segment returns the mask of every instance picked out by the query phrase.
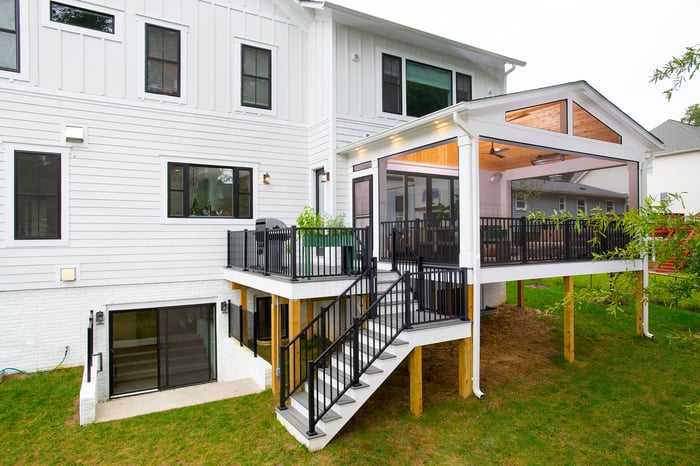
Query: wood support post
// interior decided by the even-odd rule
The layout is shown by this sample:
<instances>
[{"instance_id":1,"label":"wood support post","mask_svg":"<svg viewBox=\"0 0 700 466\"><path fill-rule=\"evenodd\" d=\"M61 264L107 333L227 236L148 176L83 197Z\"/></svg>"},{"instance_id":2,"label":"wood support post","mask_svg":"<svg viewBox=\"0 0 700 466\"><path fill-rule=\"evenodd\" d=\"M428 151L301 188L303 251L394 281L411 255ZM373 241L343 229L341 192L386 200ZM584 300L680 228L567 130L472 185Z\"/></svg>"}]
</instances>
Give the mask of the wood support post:
<instances>
[{"instance_id":1,"label":"wood support post","mask_svg":"<svg viewBox=\"0 0 700 466\"><path fill-rule=\"evenodd\" d=\"M421 416L423 412L422 376L422 347L418 346L413 349L409 356L410 395L410 410L411 414L417 417Z\"/></svg>"},{"instance_id":2,"label":"wood support post","mask_svg":"<svg viewBox=\"0 0 700 466\"><path fill-rule=\"evenodd\" d=\"M276 400L279 395L280 391L279 364L279 350L281 342L281 321L279 299L277 295L271 295L271 355L272 377L272 393Z\"/></svg>"},{"instance_id":3,"label":"wood support post","mask_svg":"<svg viewBox=\"0 0 700 466\"><path fill-rule=\"evenodd\" d=\"M635 296L636 318L636 335L640 336L644 336L644 323L643 318L645 301L644 290L644 271L637 271L635 274Z\"/></svg>"},{"instance_id":4,"label":"wood support post","mask_svg":"<svg viewBox=\"0 0 700 466\"><path fill-rule=\"evenodd\" d=\"M517 303L518 307L525 307L525 285L524 280L519 280L517 283Z\"/></svg>"},{"instance_id":5,"label":"wood support post","mask_svg":"<svg viewBox=\"0 0 700 466\"><path fill-rule=\"evenodd\" d=\"M574 276L565 276L564 279L564 355L567 361L573 362L575 358L574 331Z\"/></svg>"},{"instance_id":6,"label":"wood support post","mask_svg":"<svg viewBox=\"0 0 700 466\"><path fill-rule=\"evenodd\" d=\"M459 349L458 356L459 360L458 387L459 393L462 398L468 398L473 391L473 338L469 337L459 341ZM473 285L467 285L467 311L469 320L473 321L474 310L473 293Z\"/></svg>"},{"instance_id":7,"label":"wood support post","mask_svg":"<svg viewBox=\"0 0 700 466\"><path fill-rule=\"evenodd\" d=\"M301 331L301 301L297 299L298 300L289 300L289 326L288 333L290 340L296 336ZM290 385L293 386L299 381L301 376L297 361L300 361L300 351L301 349L299 345L295 345L293 350L290 355L289 371L293 371L289 373Z\"/></svg>"}]
</instances>

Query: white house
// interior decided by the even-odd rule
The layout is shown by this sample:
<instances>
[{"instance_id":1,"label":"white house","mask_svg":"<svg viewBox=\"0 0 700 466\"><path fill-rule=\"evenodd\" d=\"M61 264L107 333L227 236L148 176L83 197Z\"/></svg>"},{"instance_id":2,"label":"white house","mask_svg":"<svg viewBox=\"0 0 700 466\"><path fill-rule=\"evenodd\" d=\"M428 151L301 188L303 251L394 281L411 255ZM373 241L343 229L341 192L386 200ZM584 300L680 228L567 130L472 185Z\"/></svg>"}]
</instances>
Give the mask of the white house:
<instances>
[{"instance_id":1,"label":"white house","mask_svg":"<svg viewBox=\"0 0 700 466\"><path fill-rule=\"evenodd\" d=\"M658 200L666 197L671 193L682 194L683 204L674 200L670 207L674 212L690 214L700 213L700 191L693 167L697 166L700 160L700 127L672 120L668 120L650 131L665 143L665 149L657 154L655 159L648 169L648 194Z\"/></svg>"},{"instance_id":2,"label":"white house","mask_svg":"<svg viewBox=\"0 0 700 466\"><path fill-rule=\"evenodd\" d=\"M624 192L633 208L644 194L645 166L662 144L584 81L507 95L506 76L524 62L419 31L327 2L280 0L185 0L174 2L9 0L0 3L0 295L2 306L0 365L33 371L49 369L65 358L65 365L86 365L81 401L81 423L94 420L95 404L118 397L194 384L250 378L280 397L278 418L310 449L323 448L404 357L412 358L412 385L419 386L421 346L449 340L460 341L460 395L479 395L479 308L502 301L503 281L563 275L569 291L575 275L635 269L643 281L647 262L590 262L592 231L545 236L541 227L511 217L511 181L575 172L623 170ZM306 204L328 215L345 214L349 229L291 229ZM573 307L567 311L565 355L573 360ZM648 334L646 311L640 297L638 333ZM611 233L612 247L626 240Z\"/></svg>"}]
</instances>

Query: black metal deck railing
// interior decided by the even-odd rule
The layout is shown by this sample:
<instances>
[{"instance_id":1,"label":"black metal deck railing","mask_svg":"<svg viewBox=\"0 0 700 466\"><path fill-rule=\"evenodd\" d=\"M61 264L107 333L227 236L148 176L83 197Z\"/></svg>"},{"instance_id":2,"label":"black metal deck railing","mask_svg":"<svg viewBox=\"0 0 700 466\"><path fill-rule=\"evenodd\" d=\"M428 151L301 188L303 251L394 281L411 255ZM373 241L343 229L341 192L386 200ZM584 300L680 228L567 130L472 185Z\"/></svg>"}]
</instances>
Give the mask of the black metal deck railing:
<instances>
[{"instance_id":1,"label":"black metal deck railing","mask_svg":"<svg viewBox=\"0 0 700 466\"><path fill-rule=\"evenodd\" d=\"M308 360L306 370L308 418L308 435L316 435L315 425L343 396L351 387L361 385L360 378L403 330L420 324L459 319L467 320L466 283L466 270L433 268L429 271L404 274L374 301L365 312L354 318L352 324L341 334L317 358ZM424 285L422 306L414 295L417 282Z\"/></svg>"},{"instance_id":2,"label":"black metal deck railing","mask_svg":"<svg viewBox=\"0 0 700 466\"><path fill-rule=\"evenodd\" d=\"M539 219L482 217L480 231L481 262L483 266L492 265L558 261L591 260L595 255L625 247L631 239L617 223L610 223L603 232L598 227L581 220L574 219L561 222Z\"/></svg>"},{"instance_id":3,"label":"black metal deck railing","mask_svg":"<svg viewBox=\"0 0 700 466\"><path fill-rule=\"evenodd\" d=\"M595 255L623 247L631 240L618 223L611 223L602 232L598 227L576 219L559 222L552 220L522 218L480 217L480 253L482 266L562 261L591 260ZM384 260L400 260L414 253L424 263L452 265L458 263L459 247L458 224L433 226L421 220L394 222L383 222L380 227L380 258Z\"/></svg>"},{"instance_id":4,"label":"black metal deck railing","mask_svg":"<svg viewBox=\"0 0 700 466\"><path fill-rule=\"evenodd\" d=\"M300 228L293 226L289 228L282 228L235 231L228 231L228 254L227 267L282 276L294 280L305 278L327 277L360 274L369 267L372 251L372 236L369 228Z\"/></svg>"}]
</instances>

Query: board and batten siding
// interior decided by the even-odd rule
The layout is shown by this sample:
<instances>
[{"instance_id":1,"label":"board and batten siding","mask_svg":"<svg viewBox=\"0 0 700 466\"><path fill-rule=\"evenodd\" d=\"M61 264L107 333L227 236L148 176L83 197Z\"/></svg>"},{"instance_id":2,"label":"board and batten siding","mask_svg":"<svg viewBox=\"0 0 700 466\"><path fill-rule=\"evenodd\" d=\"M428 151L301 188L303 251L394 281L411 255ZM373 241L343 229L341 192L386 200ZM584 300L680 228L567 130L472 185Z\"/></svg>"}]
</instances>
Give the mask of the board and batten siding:
<instances>
[{"instance_id":1,"label":"board and batten siding","mask_svg":"<svg viewBox=\"0 0 700 466\"><path fill-rule=\"evenodd\" d=\"M307 98L308 26L277 6L286 3L269 0L243 0L227 2L199 0L106 0L98 4L76 0L69 4L115 15L115 34L110 34L49 21L49 0L21 0L20 14L29 16L29 29L20 31L22 43L29 42L28 57L22 57L23 72L21 76L0 72L0 82L6 79L19 80L44 89L73 92L120 99L154 101L203 110L227 113L251 114L296 122L305 122L305 102ZM181 39L181 70L179 98L144 92L145 60L145 27L146 23L179 30ZM240 44L246 44L272 50L273 110L261 110L240 106Z\"/></svg>"},{"instance_id":2,"label":"board and batten siding","mask_svg":"<svg viewBox=\"0 0 700 466\"><path fill-rule=\"evenodd\" d=\"M0 202L4 234L0 239L0 274L3 278L2 289L33 289L66 286L57 281L58 267L78 267L78 281L71 285L83 286L221 279L226 262L226 230L254 228L255 217L278 217L291 223L291 212L297 212L307 199L307 186L298 180L307 180L307 131L305 126L268 120L259 121L181 109L175 111L152 104L129 105L73 96L44 95L0 88L0 98L4 105L0 129L2 148ZM13 219L11 212L12 195L7 188L13 154L8 148L16 145L52 152L67 147L61 140L64 123L79 123L87 128L87 144L70 146L67 168L62 177L69 203L67 237L61 245L42 245L40 241L12 241ZM248 220L211 218L167 219L166 167L169 160L192 163L253 167L254 216ZM265 171L273 175L273 185L263 185L259 180Z\"/></svg>"},{"instance_id":3,"label":"board and batten siding","mask_svg":"<svg viewBox=\"0 0 700 466\"><path fill-rule=\"evenodd\" d=\"M473 63L466 59L439 51L420 47L383 36L343 25L336 25L336 46L335 50L337 82L336 91L336 110L339 115L385 120L390 121L392 126L414 118L381 113L381 56L384 52L423 63L471 75L473 88L473 97L478 98L505 93L505 79L503 69Z\"/></svg>"}]
</instances>

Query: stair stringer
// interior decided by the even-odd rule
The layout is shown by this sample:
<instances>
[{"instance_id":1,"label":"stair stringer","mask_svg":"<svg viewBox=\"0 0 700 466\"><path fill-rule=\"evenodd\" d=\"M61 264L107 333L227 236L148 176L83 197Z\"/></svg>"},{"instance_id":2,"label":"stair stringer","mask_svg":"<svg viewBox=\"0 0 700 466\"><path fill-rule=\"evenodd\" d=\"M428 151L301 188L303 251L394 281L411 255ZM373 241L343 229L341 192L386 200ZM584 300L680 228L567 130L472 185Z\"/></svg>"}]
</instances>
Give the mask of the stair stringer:
<instances>
[{"instance_id":1,"label":"stair stringer","mask_svg":"<svg viewBox=\"0 0 700 466\"><path fill-rule=\"evenodd\" d=\"M472 337L472 327L471 322L455 320L433 324L427 324L402 331L397 338L402 343L390 345L384 353L389 353L395 357L376 360L372 366L382 372L365 373L359 378L363 385L358 388L352 388L345 393L353 401L344 404L338 403L333 406L334 419L326 421L322 420L318 422L316 428L318 435L310 436L305 433L308 417L306 408L294 396L287 410L277 410L277 419L296 439L311 451L316 451L325 447L340 431L345 425L361 408L412 351L416 347ZM300 422L293 422L294 417ZM306 396L306 392L302 392L302 396Z\"/></svg>"}]
</instances>

